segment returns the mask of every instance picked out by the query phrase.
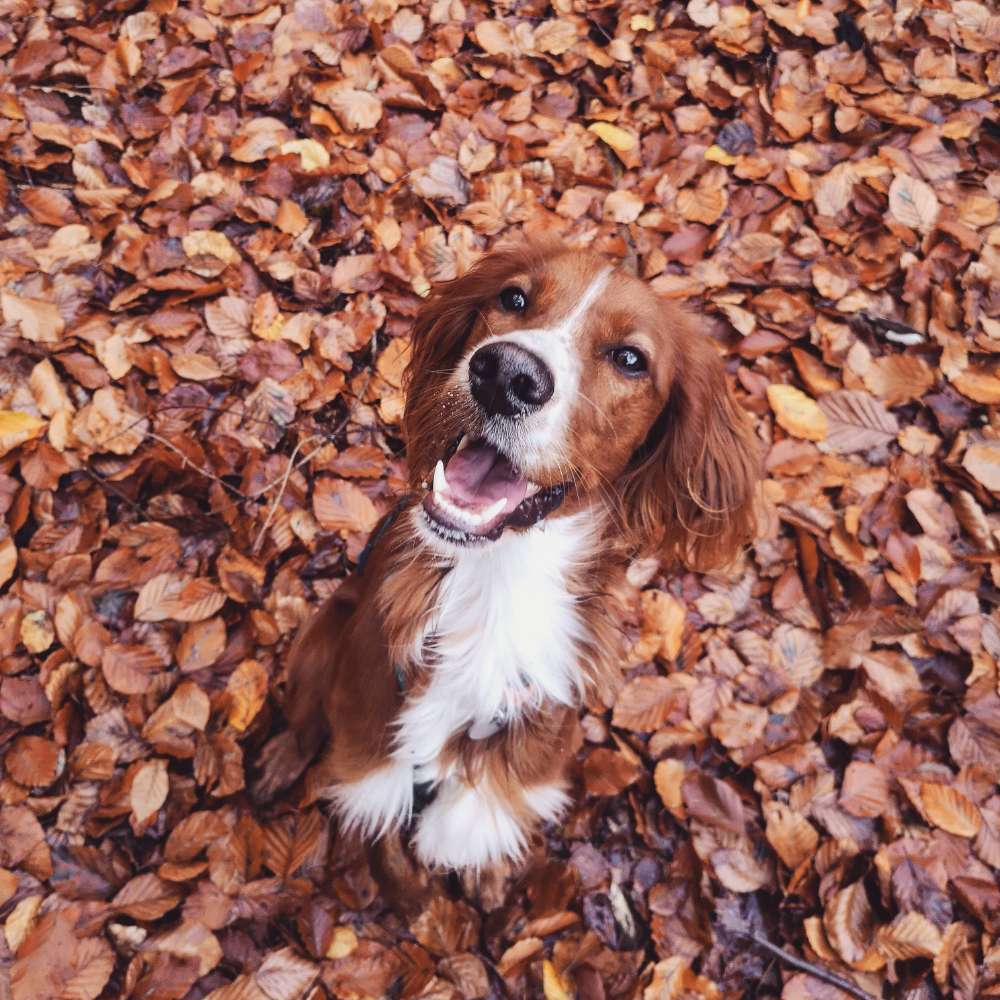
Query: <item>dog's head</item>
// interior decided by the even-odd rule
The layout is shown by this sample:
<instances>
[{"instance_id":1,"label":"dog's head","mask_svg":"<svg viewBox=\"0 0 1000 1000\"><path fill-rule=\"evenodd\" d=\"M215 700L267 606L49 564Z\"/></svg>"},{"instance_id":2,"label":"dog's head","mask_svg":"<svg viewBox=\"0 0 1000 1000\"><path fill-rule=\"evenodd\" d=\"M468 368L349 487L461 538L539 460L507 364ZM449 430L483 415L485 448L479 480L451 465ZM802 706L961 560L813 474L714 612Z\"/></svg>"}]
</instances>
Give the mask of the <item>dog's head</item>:
<instances>
[{"instance_id":1,"label":"dog's head","mask_svg":"<svg viewBox=\"0 0 1000 1000\"><path fill-rule=\"evenodd\" d=\"M487 254L464 276L440 287L423 306L415 326L404 423L413 490L421 494L426 525L442 542L457 546L491 543L506 530L519 530L587 504L609 505L639 549L653 549L699 568L728 560L752 532L754 485L758 477L758 451L746 417L731 398L717 351L682 310L658 298L645 283L595 254L548 242L536 242Z\"/></svg>"}]
</instances>

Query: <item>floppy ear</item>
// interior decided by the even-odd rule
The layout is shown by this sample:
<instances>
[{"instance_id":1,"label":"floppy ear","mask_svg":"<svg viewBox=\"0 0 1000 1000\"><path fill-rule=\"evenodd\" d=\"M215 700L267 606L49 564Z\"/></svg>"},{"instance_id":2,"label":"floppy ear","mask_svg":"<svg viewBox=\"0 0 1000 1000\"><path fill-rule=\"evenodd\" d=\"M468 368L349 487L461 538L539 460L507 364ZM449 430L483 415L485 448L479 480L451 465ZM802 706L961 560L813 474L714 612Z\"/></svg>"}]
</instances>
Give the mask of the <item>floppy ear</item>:
<instances>
[{"instance_id":1,"label":"floppy ear","mask_svg":"<svg viewBox=\"0 0 1000 1000\"><path fill-rule=\"evenodd\" d=\"M622 493L624 528L638 550L656 551L669 563L680 562L692 569L703 570L727 564L753 536L756 528L755 504L761 468L761 453L747 416L733 398L727 386L722 363L709 339L684 329L680 364L668 402L624 479Z\"/></svg>"},{"instance_id":2,"label":"floppy ear","mask_svg":"<svg viewBox=\"0 0 1000 1000\"><path fill-rule=\"evenodd\" d=\"M435 432L440 424L440 415L436 412L448 381L463 352L482 294L483 280L474 267L467 274L437 288L420 308L411 337L411 357L404 375L405 401L402 425L407 445L408 464L414 484L427 475L442 443L436 440Z\"/></svg>"}]
</instances>

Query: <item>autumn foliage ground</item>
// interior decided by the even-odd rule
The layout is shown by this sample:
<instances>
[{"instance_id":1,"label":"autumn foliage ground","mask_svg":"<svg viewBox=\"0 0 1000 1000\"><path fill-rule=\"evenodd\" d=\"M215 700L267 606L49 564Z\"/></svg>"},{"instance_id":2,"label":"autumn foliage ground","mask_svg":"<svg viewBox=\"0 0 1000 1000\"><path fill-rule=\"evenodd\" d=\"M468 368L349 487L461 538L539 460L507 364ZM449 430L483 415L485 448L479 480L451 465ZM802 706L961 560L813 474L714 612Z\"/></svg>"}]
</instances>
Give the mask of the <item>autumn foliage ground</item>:
<instances>
[{"instance_id":1,"label":"autumn foliage ground","mask_svg":"<svg viewBox=\"0 0 1000 1000\"><path fill-rule=\"evenodd\" d=\"M301 997L766 998L1000 997L1000 698L998 694L1000 424L999 17L976 0L633 3L269 0L0 1L0 996L23 1000L112 997L290 1000ZM605 250L704 316L766 454L765 515L757 542L731 574L704 578L634 565L625 684L615 706L592 705L582 718L576 808L505 897L455 889L410 925L384 910L363 860L300 789L264 809L247 792L262 742L281 726L282 655L295 628L352 567L370 529L402 484L401 377L411 320L430 284L456 275L498 236L535 227Z\"/></svg>"}]
</instances>

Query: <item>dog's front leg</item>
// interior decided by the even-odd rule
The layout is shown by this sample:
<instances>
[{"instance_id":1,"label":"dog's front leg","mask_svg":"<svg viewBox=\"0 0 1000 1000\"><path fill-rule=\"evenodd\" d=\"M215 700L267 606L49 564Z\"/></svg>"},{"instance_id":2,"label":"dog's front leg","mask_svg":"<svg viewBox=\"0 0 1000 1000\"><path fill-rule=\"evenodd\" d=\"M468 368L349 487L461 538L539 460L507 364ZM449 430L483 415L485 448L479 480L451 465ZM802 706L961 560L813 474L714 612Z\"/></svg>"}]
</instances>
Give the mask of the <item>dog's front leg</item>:
<instances>
[{"instance_id":1,"label":"dog's front leg","mask_svg":"<svg viewBox=\"0 0 1000 1000\"><path fill-rule=\"evenodd\" d=\"M497 863L519 859L524 855L530 836L541 822L554 819L562 813L570 799L561 781L524 787L513 784L500 789L485 776L472 784L458 777L450 777L441 784L434 800L420 815L413 843L418 859L430 868L481 870Z\"/></svg>"}]
</instances>

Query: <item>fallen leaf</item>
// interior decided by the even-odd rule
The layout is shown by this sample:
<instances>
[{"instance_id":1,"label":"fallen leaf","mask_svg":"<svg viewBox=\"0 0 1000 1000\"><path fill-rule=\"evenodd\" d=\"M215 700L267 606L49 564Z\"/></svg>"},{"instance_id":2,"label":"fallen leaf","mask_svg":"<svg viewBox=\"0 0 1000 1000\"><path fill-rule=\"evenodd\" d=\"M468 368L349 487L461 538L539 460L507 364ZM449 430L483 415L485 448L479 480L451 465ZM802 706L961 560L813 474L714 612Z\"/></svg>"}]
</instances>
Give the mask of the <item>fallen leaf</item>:
<instances>
[{"instance_id":1,"label":"fallen leaf","mask_svg":"<svg viewBox=\"0 0 1000 1000\"><path fill-rule=\"evenodd\" d=\"M912 177L906 174L896 173L889 189L889 211L892 217L904 225L922 232L929 232L936 222L940 209L937 197L932 187L924 181Z\"/></svg>"},{"instance_id":2,"label":"fallen leaf","mask_svg":"<svg viewBox=\"0 0 1000 1000\"><path fill-rule=\"evenodd\" d=\"M0 410L0 457L4 456L27 441L31 440L39 435L46 428L46 421L25 412Z\"/></svg>"},{"instance_id":3,"label":"fallen leaf","mask_svg":"<svg viewBox=\"0 0 1000 1000\"><path fill-rule=\"evenodd\" d=\"M249 726L262 707L267 694L268 676L266 670L258 661L248 659L241 662L230 676L227 682L226 690L231 700L228 718L229 724L238 731L242 732Z\"/></svg>"},{"instance_id":4,"label":"fallen leaf","mask_svg":"<svg viewBox=\"0 0 1000 1000\"><path fill-rule=\"evenodd\" d=\"M816 402L804 393L792 386L778 384L766 387L768 400L780 426L795 437L816 441L822 441L827 437L828 429L827 417Z\"/></svg>"},{"instance_id":5,"label":"fallen leaf","mask_svg":"<svg viewBox=\"0 0 1000 1000\"><path fill-rule=\"evenodd\" d=\"M925 783L920 786L920 795L924 810L930 822L949 833L962 837L975 837L983 824L979 810L958 790L948 785L929 783Z\"/></svg>"},{"instance_id":6,"label":"fallen leaf","mask_svg":"<svg viewBox=\"0 0 1000 1000\"><path fill-rule=\"evenodd\" d=\"M618 153L627 153L635 149L637 142L636 138L626 130L607 122L598 121L590 124L587 128Z\"/></svg>"},{"instance_id":7,"label":"fallen leaf","mask_svg":"<svg viewBox=\"0 0 1000 1000\"><path fill-rule=\"evenodd\" d=\"M134 819L137 824L143 824L157 813L166 800L169 789L169 782L166 761L155 759L142 763L134 774L130 791L130 805Z\"/></svg>"}]
</instances>

